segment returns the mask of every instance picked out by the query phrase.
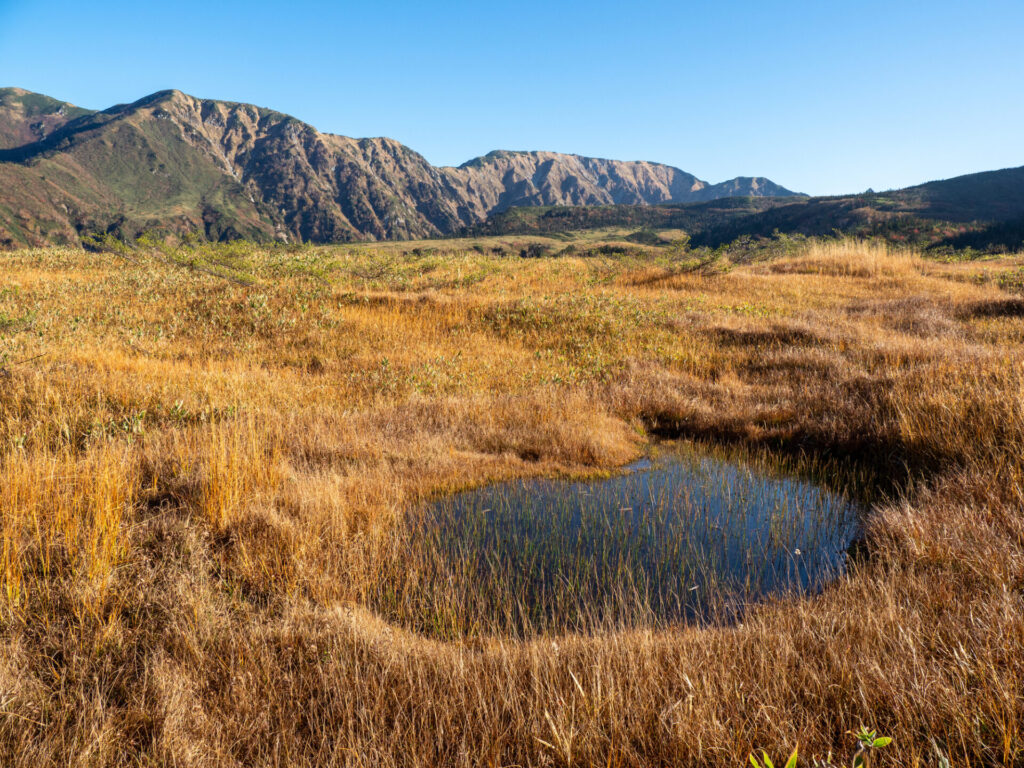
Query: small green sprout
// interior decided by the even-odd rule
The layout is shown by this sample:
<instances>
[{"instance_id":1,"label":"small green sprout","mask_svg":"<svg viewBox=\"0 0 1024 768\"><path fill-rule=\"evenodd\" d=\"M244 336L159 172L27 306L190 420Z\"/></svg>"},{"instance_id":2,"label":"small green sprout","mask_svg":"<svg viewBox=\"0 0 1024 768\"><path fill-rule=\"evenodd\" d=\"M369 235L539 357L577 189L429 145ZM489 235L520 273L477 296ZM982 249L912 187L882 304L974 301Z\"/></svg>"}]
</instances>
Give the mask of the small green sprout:
<instances>
[{"instance_id":1,"label":"small green sprout","mask_svg":"<svg viewBox=\"0 0 1024 768\"><path fill-rule=\"evenodd\" d=\"M892 737L879 737L876 730L869 731L863 724L858 732L850 732L857 740L860 745L853 758L852 764L853 768L869 768L870 764L870 757L872 750L889 745L892 741Z\"/></svg>"},{"instance_id":2,"label":"small green sprout","mask_svg":"<svg viewBox=\"0 0 1024 768\"><path fill-rule=\"evenodd\" d=\"M893 740L889 737L877 737L877 731L868 731L863 725L859 732L853 734L864 748L878 748L886 746Z\"/></svg>"},{"instance_id":3,"label":"small green sprout","mask_svg":"<svg viewBox=\"0 0 1024 768\"><path fill-rule=\"evenodd\" d=\"M892 741L892 737L878 736L876 731L870 731L863 725L858 732L847 731L857 739L859 746L852 759L851 764L852 768L870 768L870 758L872 751L889 745ZM749 761L754 768L774 768L774 764L766 752L762 750L762 757L759 761L753 754L749 754ZM831 751L825 759L815 758L813 762L816 768L840 768L833 762ZM784 768L797 768L797 749L794 749Z\"/></svg>"},{"instance_id":4,"label":"small green sprout","mask_svg":"<svg viewBox=\"0 0 1024 768\"><path fill-rule=\"evenodd\" d=\"M880 736L878 731L869 731L864 726L860 726L860 730L855 733L852 731L848 731L861 743L853 758L853 768L869 768L871 761L871 751L880 749L890 744L893 740L888 736Z\"/></svg>"},{"instance_id":5,"label":"small green sprout","mask_svg":"<svg viewBox=\"0 0 1024 768\"><path fill-rule=\"evenodd\" d=\"M766 752L762 749L762 760L759 762L757 758L751 753L749 757L750 762L754 768L775 768L774 764ZM795 748L783 768L796 768L797 764L798 750Z\"/></svg>"}]
</instances>

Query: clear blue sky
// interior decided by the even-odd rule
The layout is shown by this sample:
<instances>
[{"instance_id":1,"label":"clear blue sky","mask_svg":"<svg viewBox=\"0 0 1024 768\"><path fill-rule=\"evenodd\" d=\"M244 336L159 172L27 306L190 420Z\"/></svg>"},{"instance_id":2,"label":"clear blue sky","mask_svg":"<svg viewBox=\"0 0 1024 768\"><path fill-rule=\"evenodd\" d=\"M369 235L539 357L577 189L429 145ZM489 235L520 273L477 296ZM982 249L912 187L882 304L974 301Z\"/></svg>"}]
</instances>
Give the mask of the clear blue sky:
<instances>
[{"instance_id":1,"label":"clear blue sky","mask_svg":"<svg viewBox=\"0 0 1024 768\"><path fill-rule=\"evenodd\" d=\"M738 175L763 175L793 189L820 194L882 189L971 172L1024 164L1024 8L1022 0L953 0L862 2L748 0L628 2L536 0L461 2L279 2L223 0L160 2L0 0L0 85L16 85L98 109L174 86L196 96L251 102L285 111L325 131L354 136L388 135L406 143L436 164L457 164L492 149L545 149L620 159L645 159L671 163L714 183Z\"/></svg>"}]
</instances>

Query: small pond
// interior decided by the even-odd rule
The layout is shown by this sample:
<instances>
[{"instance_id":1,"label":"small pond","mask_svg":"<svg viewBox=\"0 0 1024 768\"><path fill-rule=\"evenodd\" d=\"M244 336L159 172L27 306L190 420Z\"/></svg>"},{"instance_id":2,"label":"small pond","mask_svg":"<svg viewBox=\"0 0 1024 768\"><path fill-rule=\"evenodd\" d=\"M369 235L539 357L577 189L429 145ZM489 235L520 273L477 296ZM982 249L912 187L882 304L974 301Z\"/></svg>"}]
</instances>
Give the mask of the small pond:
<instances>
[{"instance_id":1,"label":"small pond","mask_svg":"<svg viewBox=\"0 0 1024 768\"><path fill-rule=\"evenodd\" d=\"M837 492L766 467L763 462L738 462L675 446L607 478L590 481L527 479L491 485L436 500L416 514L405 562L409 580L401 613L412 611L419 627L444 636L498 632L527 633L591 628L603 624L648 625L683 620L730 620L749 602L786 591L815 592L843 571L847 549L856 535L862 508Z\"/></svg>"}]
</instances>

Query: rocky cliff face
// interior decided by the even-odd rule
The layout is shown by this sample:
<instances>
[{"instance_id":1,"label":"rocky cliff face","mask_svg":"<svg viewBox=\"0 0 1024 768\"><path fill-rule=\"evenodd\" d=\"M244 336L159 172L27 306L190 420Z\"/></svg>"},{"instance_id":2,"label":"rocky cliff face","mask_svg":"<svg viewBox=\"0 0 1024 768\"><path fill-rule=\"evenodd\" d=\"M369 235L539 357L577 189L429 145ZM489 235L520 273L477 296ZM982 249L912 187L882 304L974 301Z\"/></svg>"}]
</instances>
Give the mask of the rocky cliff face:
<instances>
[{"instance_id":1,"label":"rocky cliff face","mask_svg":"<svg viewBox=\"0 0 1024 768\"><path fill-rule=\"evenodd\" d=\"M409 148L388 138L356 139L322 133L290 116L246 104L196 99L176 91L160 92L134 103L95 113L37 95L13 89L0 92L0 244L76 243L80 234L105 230L129 237L147 229L198 231L211 238L248 237L333 242L367 239L430 237L455 232L512 206L626 204L698 201L738 195L792 195L766 179L738 179L712 186L677 168L650 162L623 162L544 152L494 152L455 168L436 168Z\"/></svg>"},{"instance_id":2,"label":"rocky cliff face","mask_svg":"<svg viewBox=\"0 0 1024 768\"><path fill-rule=\"evenodd\" d=\"M496 151L456 168L447 168L442 171L463 197L478 220L514 206L569 205L647 204L693 200L707 185L692 175L670 166L648 162L625 162L546 152L518 152Z\"/></svg>"}]
</instances>

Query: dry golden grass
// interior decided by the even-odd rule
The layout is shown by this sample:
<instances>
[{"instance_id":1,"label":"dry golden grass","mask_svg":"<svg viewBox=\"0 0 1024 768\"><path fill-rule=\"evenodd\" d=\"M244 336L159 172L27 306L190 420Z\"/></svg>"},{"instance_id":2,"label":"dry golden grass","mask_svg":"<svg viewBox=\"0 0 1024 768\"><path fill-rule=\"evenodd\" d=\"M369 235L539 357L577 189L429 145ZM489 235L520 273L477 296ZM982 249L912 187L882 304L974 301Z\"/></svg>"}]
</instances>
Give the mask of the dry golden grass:
<instances>
[{"instance_id":1,"label":"dry golden grass","mask_svg":"<svg viewBox=\"0 0 1024 768\"><path fill-rule=\"evenodd\" d=\"M737 766L755 746L780 755L799 742L803 755L851 752L847 730L865 723L895 737L887 764L933 765L939 748L958 765L1024 765L1024 311L1010 290L1020 261L940 264L876 245L814 243L802 254L710 274L632 258L511 259L445 242L413 254L384 246L263 253L239 245L181 257L138 253L128 259L61 249L5 254L0 283L0 762L12 766L613 765ZM495 479L551 473L581 475L604 472L638 455L651 432L855 461L888 483L891 496L871 511L867 556L821 596L767 602L734 626L649 628L516 640L486 634L444 643L389 624L368 609L367 595L386 579L396 521L418 499Z\"/></svg>"},{"instance_id":2,"label":"dry golden grass","mask_svg":"<svg viewBox=\"0 0 1024 768\"><path fill-rule=\"evenodd\" d=\"M844 241L810 242L799 255L773 260L768 267L773 272L798 272L841 277L879 278L886 277L911 277L922 270L922 259L918 253L905 249L897 249L883 242L864 243L852 250Z\"/></svg>"}]
</instances>

